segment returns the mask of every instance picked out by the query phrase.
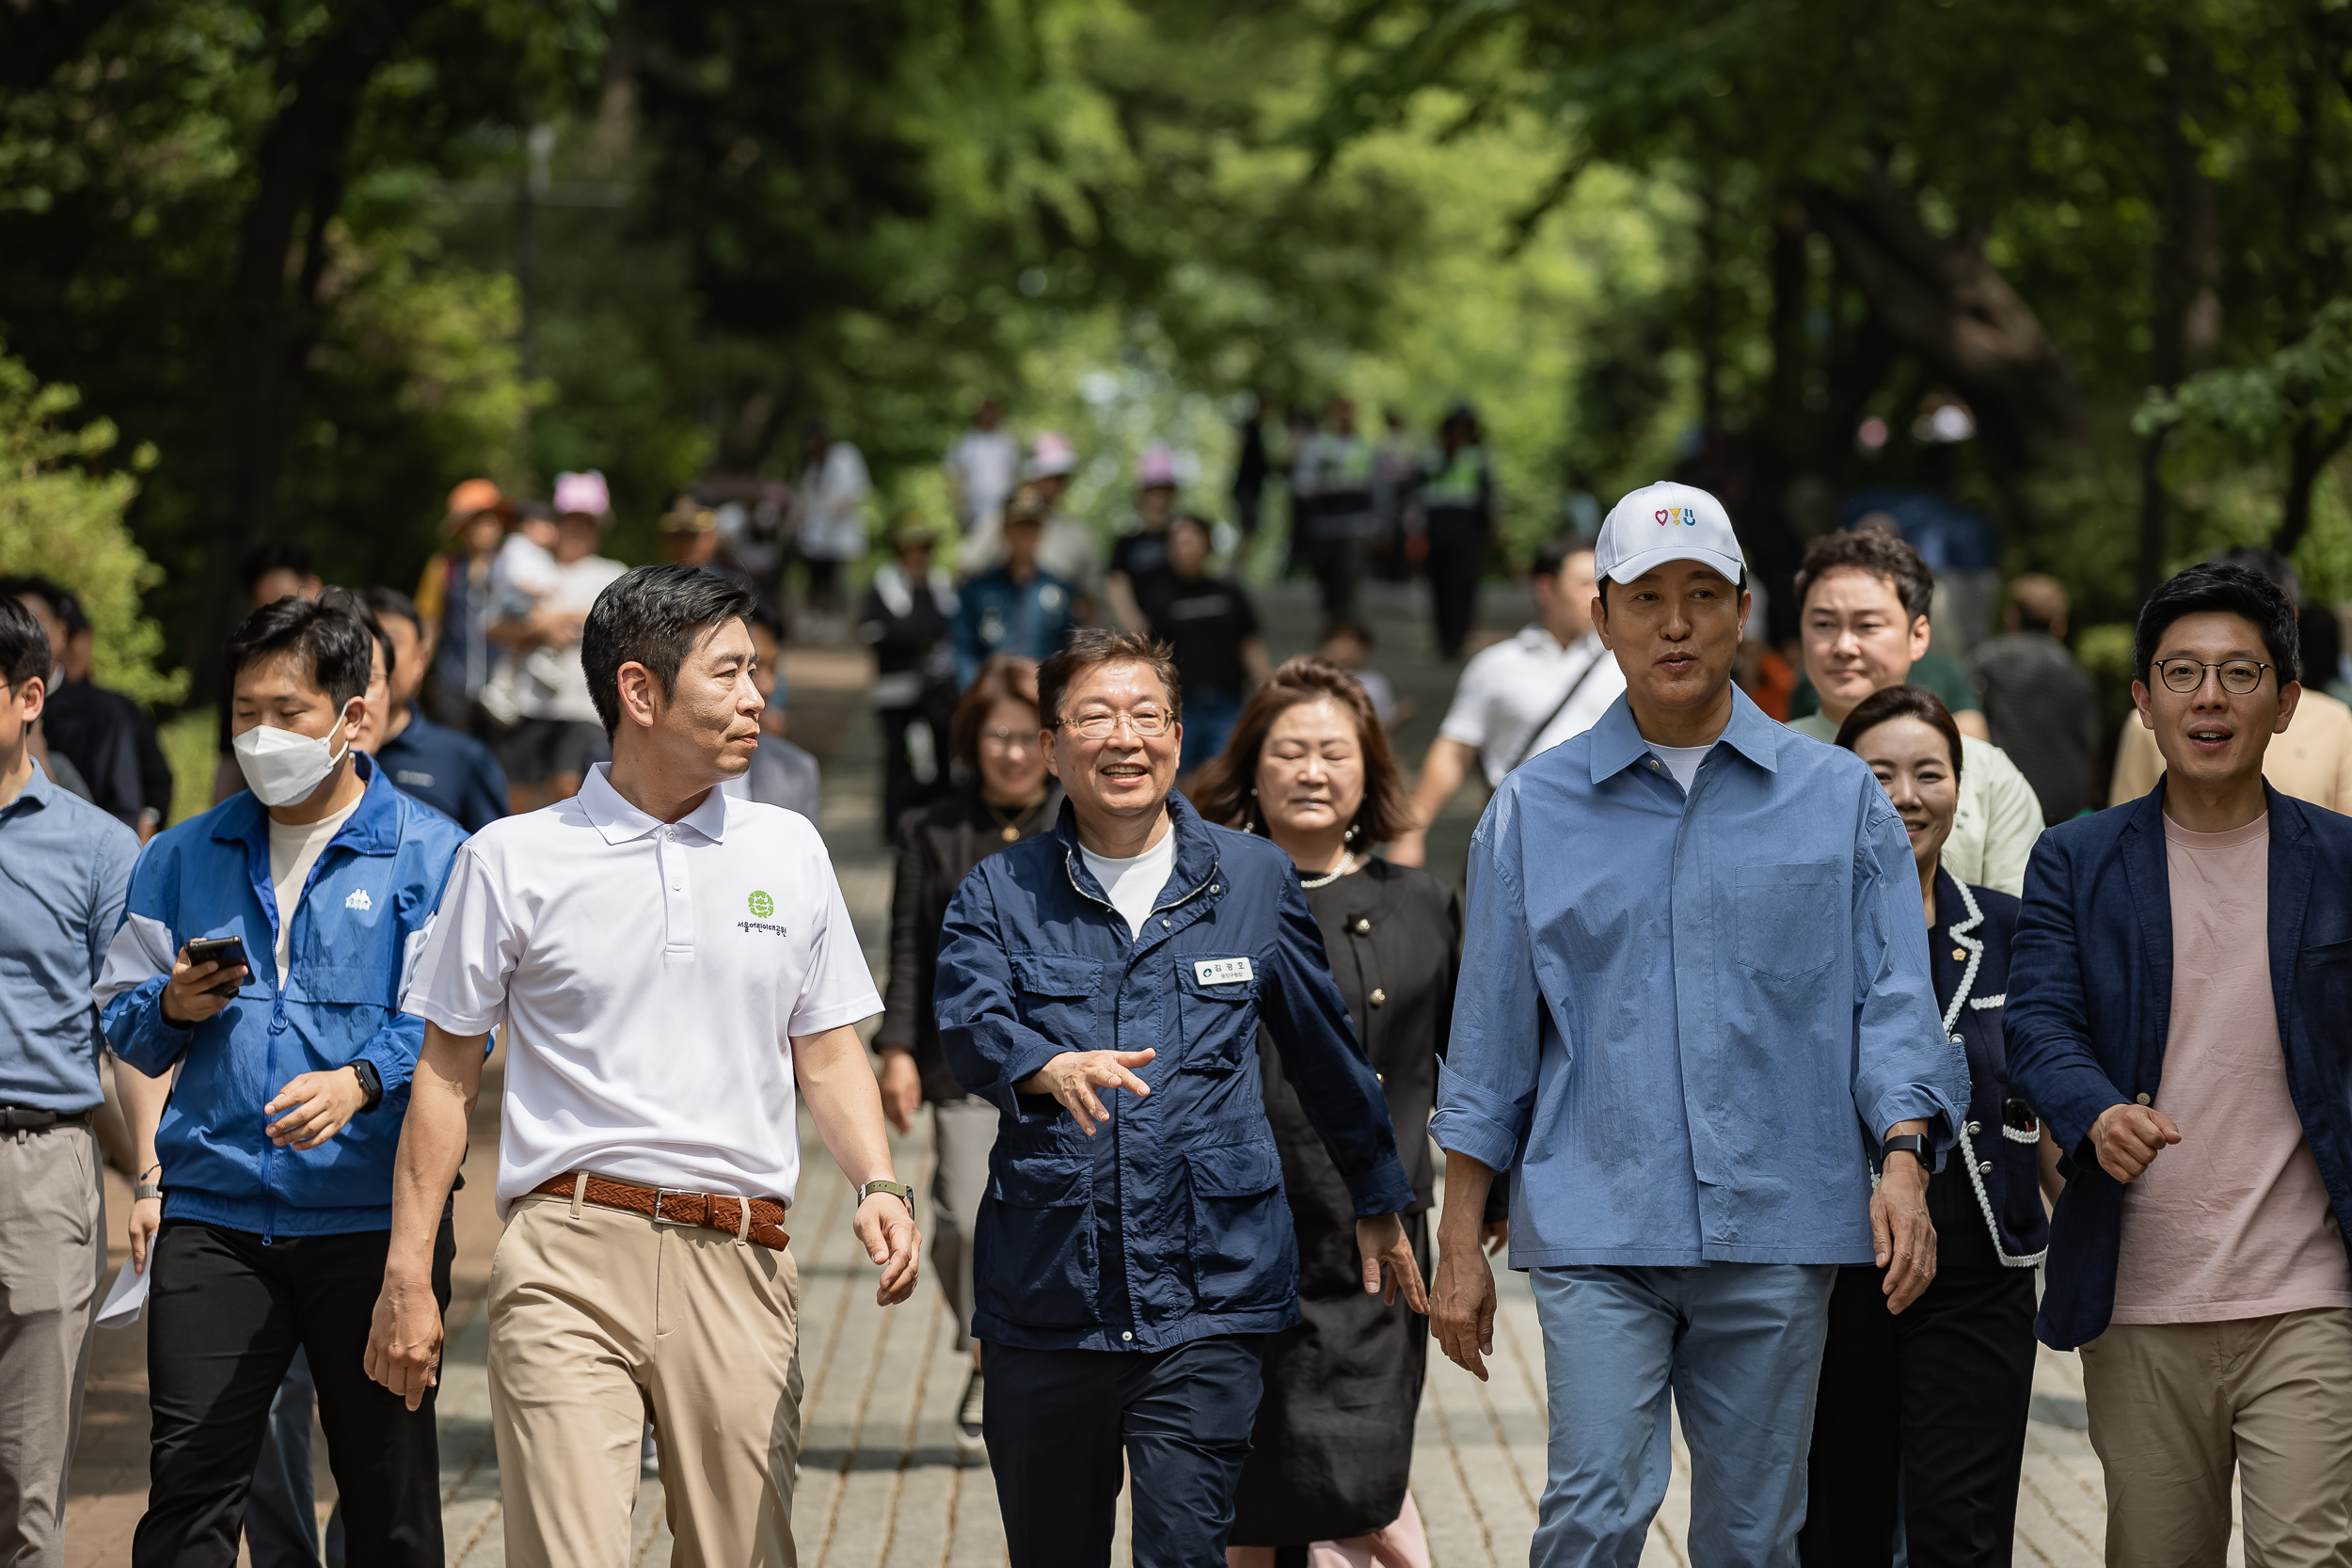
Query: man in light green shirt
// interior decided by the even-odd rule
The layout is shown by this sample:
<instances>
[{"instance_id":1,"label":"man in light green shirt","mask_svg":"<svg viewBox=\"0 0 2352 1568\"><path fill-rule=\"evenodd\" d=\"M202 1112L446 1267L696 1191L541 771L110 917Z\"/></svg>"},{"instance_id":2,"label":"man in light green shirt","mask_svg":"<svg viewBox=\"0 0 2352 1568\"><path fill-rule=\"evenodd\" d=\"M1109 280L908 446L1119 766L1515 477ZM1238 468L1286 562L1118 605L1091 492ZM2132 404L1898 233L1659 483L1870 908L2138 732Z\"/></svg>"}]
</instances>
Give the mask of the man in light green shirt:
<instances>
[{"instance_id":1,"label":"man in light green shirt","mask_svg":"<svg viewBox=\"0 0 2352 1568\"><path fill-rule=\"evenodd\" d=\"M1875 531L1827 534L1810 544L1796 580L1805 673L1820 696L1820 711L1790 721L1790 727L1825 742L1833 741L1845 717L1871 692L1904 682L1929 645L1932 576L1915 550L1898 538ZM1943 854L1943 865L1961 881L2019 895L2029 853L2043 826L2040 802L2027 780L1999 747L1963 733L1959 805Z\"/></svg>"}]
</instances>

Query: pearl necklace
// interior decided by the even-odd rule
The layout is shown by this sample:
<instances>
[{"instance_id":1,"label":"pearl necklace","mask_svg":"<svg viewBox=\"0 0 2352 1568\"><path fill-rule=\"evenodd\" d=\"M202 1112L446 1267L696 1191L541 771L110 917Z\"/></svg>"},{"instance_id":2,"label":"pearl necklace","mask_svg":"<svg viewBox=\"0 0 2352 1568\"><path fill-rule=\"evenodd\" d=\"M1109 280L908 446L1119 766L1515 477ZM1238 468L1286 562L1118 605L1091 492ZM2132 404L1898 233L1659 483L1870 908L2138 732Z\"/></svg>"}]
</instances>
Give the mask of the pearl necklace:
<instances>
[{"instance_id":1,"label":"pearl necklace","mask_svg":"<svg viewBox=\"0 0 2352 1568\"><path fill-rule=\"evenodd\" d=\"M1319 877L1310 879L1302 878L1301 886L1306 889L1317 889L1330 884L1354 869L1357 856L1351 851L1344 854L1341 863L1336 868Z\"/></svg>"}]
</instances>

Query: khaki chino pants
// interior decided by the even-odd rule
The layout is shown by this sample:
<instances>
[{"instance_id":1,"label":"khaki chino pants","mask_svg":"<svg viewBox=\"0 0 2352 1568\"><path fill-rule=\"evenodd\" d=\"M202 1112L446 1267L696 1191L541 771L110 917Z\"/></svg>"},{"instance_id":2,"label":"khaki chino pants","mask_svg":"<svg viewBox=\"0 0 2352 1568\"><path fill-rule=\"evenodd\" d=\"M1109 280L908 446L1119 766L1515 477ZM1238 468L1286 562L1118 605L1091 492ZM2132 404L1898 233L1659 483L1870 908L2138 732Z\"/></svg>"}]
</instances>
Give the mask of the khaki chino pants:
<instances>
[{"instance_id":1,"label":"khaki chino pants","mask_svg":"<svg viewBox=\"0 0 2352 1568\"><path fill-rule=\"evenodd\" d=\"M2352 1565L2352 1309L2326 1308L2213 1323L2114 1324L2081 1350L2090 1438L2104 1465L2108 1503L2106 1561L2134 1568L2217 1568L2225 1561L2232 1519L2230 1489L2234 1470L2239 1477L2248 1568Z\"/></svg>"},{"instance_id":2,"label":"khaki chino pants","mask_svg":"<svg viewBox=\"0 0 2352 1568\"><path fill-rule=\"evenodd\" d=\"M40 1131L0 1132L0 1563L49 1568L63 1561L68 1474L76 1445L105 1255L103 1200L94 1134L86 1123L72 1122Z\"/></svg>"},{"instance_id":3,"label":"khaki chino pants","mask_svg":"<svg viewBox=\"0 0 2352 1568\"><path fill-rule=\"evenodd\" d=\"M794 1568L790 1489L800 1444L802 1383L797 1354L798 1275L793 1258L713 1230L684 1227L549 1196L517 1200L495 1256L489 1296L488 1371L502 1495L506 1558L515 1568L628 1568L644 1420L654 1420L675 1564L723 1568Z\"/></svg>"}]
</instances>

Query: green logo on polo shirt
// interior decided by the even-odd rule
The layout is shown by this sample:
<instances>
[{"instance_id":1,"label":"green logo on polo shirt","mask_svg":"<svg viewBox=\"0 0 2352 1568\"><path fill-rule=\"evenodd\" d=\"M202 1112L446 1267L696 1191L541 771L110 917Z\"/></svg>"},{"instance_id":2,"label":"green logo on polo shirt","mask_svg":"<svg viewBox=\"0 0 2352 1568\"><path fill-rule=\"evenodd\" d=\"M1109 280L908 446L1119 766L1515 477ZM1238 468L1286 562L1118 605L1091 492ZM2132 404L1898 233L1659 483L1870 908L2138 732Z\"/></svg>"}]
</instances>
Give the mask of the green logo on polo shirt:
<instances>
[{"instance_id":1,"label":"green logo on polo shirt","mask_svg":"<svg viewBox=\"0 0 2352 1568\"><path fill-rule=\"evenodd\" d=\"M749 895L748 903L750 911L755 918L765 920L774 913L774 905L771 896L766 891L754 891Z\"/></svg>"}]
</instances>

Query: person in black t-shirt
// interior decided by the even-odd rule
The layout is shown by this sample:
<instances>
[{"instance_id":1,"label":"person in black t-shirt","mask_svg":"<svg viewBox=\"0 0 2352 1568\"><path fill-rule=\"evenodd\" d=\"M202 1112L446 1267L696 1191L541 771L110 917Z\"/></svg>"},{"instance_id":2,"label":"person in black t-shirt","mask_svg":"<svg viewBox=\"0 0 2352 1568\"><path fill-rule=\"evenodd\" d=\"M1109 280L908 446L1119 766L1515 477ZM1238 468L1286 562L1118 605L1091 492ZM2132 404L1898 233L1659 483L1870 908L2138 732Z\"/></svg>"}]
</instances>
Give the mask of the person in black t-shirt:
<instances>
[{"instance_id":1,"label":"person in black t-shirt","mask_svg":"<svg viewBox=\"0 0 2352 1568\"><path fill-rule=\"evenodd\" d=\"M1236 578L1207 576L1211 546L1210 524L1194 515L1177 517L1168 531L1169 575L1144 609L1155 638L1171 647L1182 686L1184 737L1178 771L1187 778L1199 765L1220 752L1251 688L1267 680L1271 669L1254 607Z\"/></svg>"},{"instance_id":2,"label":"person in black t-shirt","mask_svg":"<svg viewBox=\"0 0 2352 1568\"><path fill-rule=\"evenodd\" d=\"M1145 451L1139 466L1136 530L1121 535L1114 545L1105 581L1106 594L1117 622L1125 630L1148 634L1152 630L1145 606L1165 592L1171 578L1168 563L1168 530L1178 493L1175 456L1165 445L1156 445Z\"/></svg>"}]
</instances>

